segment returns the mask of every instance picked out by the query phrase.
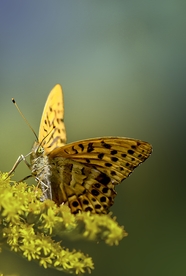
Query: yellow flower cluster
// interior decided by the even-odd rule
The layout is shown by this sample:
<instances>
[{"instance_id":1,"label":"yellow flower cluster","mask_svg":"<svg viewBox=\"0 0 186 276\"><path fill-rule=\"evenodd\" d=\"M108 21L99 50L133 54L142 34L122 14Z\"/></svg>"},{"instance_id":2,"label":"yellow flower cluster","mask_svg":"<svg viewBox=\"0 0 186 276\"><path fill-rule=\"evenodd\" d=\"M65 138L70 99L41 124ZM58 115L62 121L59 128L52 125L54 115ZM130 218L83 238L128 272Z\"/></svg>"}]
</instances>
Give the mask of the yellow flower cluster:
<instances>
[{"instance_id":1,"label":"yellow flower cluster","mask_svg":"<svg viewBox=\"0 0 186 276\"><path fill-rule=\"evenodd\" d=\"M81 252L75 250L71 251L61 246L62 238L64 237L72 240L77 239L83 239L87 241L98 241L102 240L109 245L117 245L121 239L127 235L123 227L118 225L115 218L111 218L111 214L107 215L98 215L87 212L83 212L76 215L71 214L69 207L65 205L58 207L53 201L49 200L42 202L40 200L42 194L41 190L34 186L29 186L24 183L19 183L11 182L7 175L0 173L0 243L2 246L8 246L11 250L20 254L30 260L36 260L39 264L45 268L50 267L71 273L80 274L90 272L94 267L91 257ZM60 242L54 241L57 238Z\"/></svg>"}]
</instances>

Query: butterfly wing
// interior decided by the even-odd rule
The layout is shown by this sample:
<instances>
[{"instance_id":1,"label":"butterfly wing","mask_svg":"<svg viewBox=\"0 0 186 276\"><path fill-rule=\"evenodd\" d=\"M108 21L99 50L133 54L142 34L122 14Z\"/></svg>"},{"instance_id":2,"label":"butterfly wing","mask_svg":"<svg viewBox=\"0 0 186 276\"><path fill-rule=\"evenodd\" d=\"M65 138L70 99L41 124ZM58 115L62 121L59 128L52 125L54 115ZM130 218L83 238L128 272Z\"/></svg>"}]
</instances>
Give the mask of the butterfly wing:
<instances>
[{"instance_id":1,"label":"butterfly wing","mask_svg":"<svg viewBox=\"0 0 186 276\"><path fill-rule=\"evenodd\" d=\"M120 183L129 176L132 171L141 163L145 161L150 155L152 151L152 147L149 143L134 139L117 137L105 137L101 138L89 139L68 144L63 147L53 150L49 155L53 160L57 160L57 165L63 185L62 191L55 186L54 193L56 190L58 195L62 195L61 200L56 199L55 201L60 204L61 202L67 202L74 214L77 210L89 211L99 213L103 213L108 211L109 207L113 204L113 200L115 196L115 185Z\"/></svg>"},{"instance_id":2,"label":"butterfly wing","mask_svg":"<svg viewBox=\"0 0 186 276\"><path fill-rule=\"evenodd\" d=\"M66 142L66 134L64 122L64 108L63 97L62 88L58 83L51 91L47 99L43 112L40 124L39 133L39 143L43 142L42 143L43 148L44 146L45 152L46 154L52 151L53 149L64 146Z\"/></svg>"},{"instance_id":3,"label":"butterfly wing","mask_svg":"<svg viewBox=\"0 0 186 276\"><path fill-rule=\"evenodd\" d=\"M152 147L149 143L139 140L132 139L128 138L116 137L105 137L101 138L97 138L84 140L68 144L63 147L56 149L50 153L50 157L54 158L57 157L62 157L76 161L83 164L87 164L89 166L93 166L97 168L111 178L113 182L117 184L129 176L129 175L138 165L146 160L150 155L152 151Z\"/></svg>"}]
</instances>

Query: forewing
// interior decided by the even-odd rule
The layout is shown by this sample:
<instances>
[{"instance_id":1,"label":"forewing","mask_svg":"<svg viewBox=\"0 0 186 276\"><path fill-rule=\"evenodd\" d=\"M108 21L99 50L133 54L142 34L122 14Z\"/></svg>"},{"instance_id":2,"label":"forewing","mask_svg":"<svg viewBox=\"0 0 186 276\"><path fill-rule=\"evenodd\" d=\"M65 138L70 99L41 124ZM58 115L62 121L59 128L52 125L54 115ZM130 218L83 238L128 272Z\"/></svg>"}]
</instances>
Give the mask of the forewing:
<instances>
[{"instance_id":1,"label":"forewing","mask_svg":"<svg viewBox=\"0 0 186 276\"><path fill-rule=\"evenodd\" d=\"M48 153L57 148L64 146L66 142L66 134L64 122L64 110L63 97L62 88L58 83L51 91L47 99L43 112L40 124L39 133L39 143L41 143L45 150L45 153Z\"/></svg>"},{"instance_id":2,"label":"forewing","mask_svg":"<svg viewBox=\"0 0 186 276\"><path fill-rule=\"evenodd\" d=\"M114 137L105 137L101 138L89 139L68 144L63 147L53 150L50 154L50 158L61 157L75 161L85 165L89 167L92 167L101 172L100 177L105 178L108 183L109 179L113 184L119 184L123 180L128 177L131 172L141 163L145 161L150 155L152 151L152 147L149 143L139 140L132 139L128 138ZM102 179L101 183L104 183L104 179ZM67 161L70 162L70 160Z\"/></svg>"}]
</instances>

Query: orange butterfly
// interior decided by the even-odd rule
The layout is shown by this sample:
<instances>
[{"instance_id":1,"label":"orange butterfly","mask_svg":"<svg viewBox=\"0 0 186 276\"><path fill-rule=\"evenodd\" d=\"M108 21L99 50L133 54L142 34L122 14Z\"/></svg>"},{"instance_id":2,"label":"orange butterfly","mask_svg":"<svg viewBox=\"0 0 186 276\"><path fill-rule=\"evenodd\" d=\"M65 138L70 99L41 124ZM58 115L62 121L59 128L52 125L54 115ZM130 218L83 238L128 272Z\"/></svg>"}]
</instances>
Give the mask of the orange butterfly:
<instances>
[{"instance_id":1,"label":"orange butterfly","mask_svg":"<svg viewBox=\"0 0 186 276\"><path fill-rule=\"evenodd\" d=\"M132 171L141 163L145 161L150 155L152 151L152 147L149 143L134 139L119 137L105 137L89 139L66 144L66 134L64 122L64 112L62 88L58 83L50 93L46 102L41 120L38 141L35 142L30 155L31 161L30 165L25 159L26 156L21 155L12 169L9 174L11 174L19 163L24 160L31 170L32 174L36 179L43 191L43 199L52 199L57 205L66 204L70 207L72 213L76 213L80 211L89 211L93 213L107 213L109 208L113 204L115 195L115 185L120 183L129 176Z\"/></svg>"}]
</instances>

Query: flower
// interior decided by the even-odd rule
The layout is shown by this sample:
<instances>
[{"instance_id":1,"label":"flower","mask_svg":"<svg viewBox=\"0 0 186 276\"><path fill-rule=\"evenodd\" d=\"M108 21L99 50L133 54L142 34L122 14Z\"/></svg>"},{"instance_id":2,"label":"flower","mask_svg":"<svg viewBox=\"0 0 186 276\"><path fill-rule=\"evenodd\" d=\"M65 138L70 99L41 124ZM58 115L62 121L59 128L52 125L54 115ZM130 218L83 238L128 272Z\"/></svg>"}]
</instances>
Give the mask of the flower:
<instances>
[{"instance_id":1,"label":"flower","mask_svg":"<svg viewBox=\"0 0 186 276\"><path fill-rule=\"evenodd\" d=\"M78 274L89 272L94 268L92 258L82 252L74 250L70 251L69 249L62 246L62 238L66 237L70 240L79 239L83 239L87 241L98 241L102 240L109 245L117 245L121 239L127 235L123 227L119 226L115 218L111 218L111 213L106 215L104 214L92 214L89 212L83 212L76 215L72 214L69 207L63 204L58 207L53 201L49 200L42 202L40 200L42 193L39 189L34 186L29 186L25 183L21 183L11 182L7 175L0 173L0 240L2 248L8 245L9 249L27 258L27 260L36 260L39 264L45 268L50 267L67 272ZM56 242L56 239L60 240L60 242Z\"/></svg>"}]
</instances>

